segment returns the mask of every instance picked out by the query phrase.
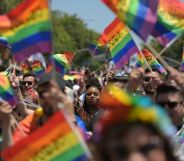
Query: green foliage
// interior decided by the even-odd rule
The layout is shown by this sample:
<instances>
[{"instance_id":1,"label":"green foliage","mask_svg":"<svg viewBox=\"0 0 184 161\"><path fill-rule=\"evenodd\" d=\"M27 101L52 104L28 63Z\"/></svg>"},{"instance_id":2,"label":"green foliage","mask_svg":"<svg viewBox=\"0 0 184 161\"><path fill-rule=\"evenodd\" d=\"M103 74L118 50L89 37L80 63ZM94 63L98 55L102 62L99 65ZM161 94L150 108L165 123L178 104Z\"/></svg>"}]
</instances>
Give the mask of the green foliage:
<instances>
[{"instance_id":1,"label":"green foliage","mask_svg":"<svg viewBox=\"0 0 184 161\"><path fill-rule=\"evenodd\" d=\"M8 12L12 9L23 0L0 0L0 14L4 14Z\"/></svg>"},{"instance_id":2,"label":"green foliage","mask_svg":"<svg viewBox=\"0 0 184 161\"><path fill-rule=\"evenodd\" d=\"M53 37L54 53L61 53L67 50L69 51L73 51L77 53L74 60L74 63L73 63L75 67L87 66L92 69L94 69L100 66L101 62L100 62L90 55L88 51L82 51L80 52L81 49L88 49L89 45L97 38L99 34L96 32L87 28L87 25L79 18L75 15L69 15L65 13L62 13L58 11L52 11Z\"/></svg>"}]
</instances>

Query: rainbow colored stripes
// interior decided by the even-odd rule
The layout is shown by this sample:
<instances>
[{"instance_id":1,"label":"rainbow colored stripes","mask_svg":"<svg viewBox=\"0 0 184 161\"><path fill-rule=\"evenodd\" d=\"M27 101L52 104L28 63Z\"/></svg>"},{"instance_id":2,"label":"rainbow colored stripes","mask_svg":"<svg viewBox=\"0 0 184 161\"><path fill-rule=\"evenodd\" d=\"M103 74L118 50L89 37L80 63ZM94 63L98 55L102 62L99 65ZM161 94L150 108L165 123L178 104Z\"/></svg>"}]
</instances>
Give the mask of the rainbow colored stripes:
<instances>
[{"instance_id":1,"label":"rainbow colored stripes","mask_svg":"<svg viewBox=\"0 0 184 161\"><path fill-rule=\"evenodd\" d=\"M20 157L22 161L40 160L49 161L56 161L60 160L67 161L84 161L88 158L87 157L85 149L81 144L79 140L74 132L66 120L64 115L60 112L57 112L51 117L47 123L36 131L31 134L27 137L19 142L19 143L14 145L14 146L7 149L3 152L3 158L8 161L20 161Z\"/></svg>"},{"instance_id":2,"label":"rainbow colored stripes","mask_svg":"<svg viewBox=\"0 0 184 161\"><path fill-rule=\"evenodd\" d=\"M159 72L164 74L167 73L165 69L163 67L156 59L152 54L151 52L146 49L143 49L142 51L142 55L140 52L138 52L138 60L136 66L136 67L140 67L144 65L145 63L143 58L142 56L143 53L143 57L144 56L146 60L149 64L152 69L157 69L155 70L161 71Z\"/></svg>"},{"instance_id":3,"label":"rainbow colored stripes","mask_svg":"<svg viewBox=\"0 0 184 161\"><path fill-rule=\"evenodd\" d=\"M184 71L184 46L183 46L182 59L181 67L181 71Z\"/></svg>"},{"instance_id":4,"label":"rainbow colored stripes","mask_svg":"<svg viewBox=\"0 0 184 161\"><path fill-rule=\"evenodd\" d=\"M122 23L116 18L109 26L105 31L107 33L108 41L108 45L111 55L112 59L115 64L116 68L120 68L129 61L130 57L137 52L138 52L138 50L135 43L130 34L129 31L128 27Z\"/></svg>"},{"instance_id":5,"label":"rainbow colored stripes","mask_svg":"<svg viewBox=\"0 0 184 161\"><path fill-rule=\"evenodd\" d=\"M45 72L45 70L42 65L40 61L36 60L34 60L31 65L33 73L38 76L39 76Z\"/></svg>"},{"instance_id":6,"label":"rainbow colored stripes","mask_svg":"<svg viewBox=\"0 0 184 161\"><path fill-rule=\"evenodd\" d=\"M46 0L25 0L13 10L6 15L4 15L0 16L0 35L4 37L6 37L12 48L12 51L13 55L17 61L21 61L28 57L32 54L34 54L38 52L46 53L50 53L51 51L51 28L49 10L48 5L48 1Z\"/></svg>"},{"instance_id":7,"label":"rainbow colored stripes","mask_svg":"<svg viewBox=\"0 0 184 161\"><path fill-rule=\"evenodd\" d=\"M184 12L184 3L178 0L171 1L169 0L160 0L160 2L158 12L158 20L152 33L152 34L158 41L161 45L166 46L168 45L170 41L181 34L182 31L183 33L184 27L184 18L183 20L184 15L183 10Z\"/></svg>"},{"instance_id":8,"label":"rainbow colored stripes","mask_svg":"<svg viewBox=\"0 0 184 161\"><path fill-rule=\"evenodd\" d=\"M50 64L55 70L63 75L64 75L69 68L74 56L74 53L70 52L66 52L63 54L55 54L50 57L49 62Z\"/></svg>"},{"instance_id":9,"label":"rainbow colored stripes","mask_svg":"<svg viewBox=\"0 0 184 161\"><path fill-rule=\"evenodd\" d=\"M131 29L140 36L143 40L147 40L148 37L151 33L153 29L157 19L157 12L158 0L122 0L102 0L118 17L121 20L126 23L129 27Z\"/></svg>"},{"instance_id":10,"label":"rainbow colored stripes","mask_svg":"<svg viewBox=\"0 0 184 161\"><path fill-rule=\"evenodd\" d=\"M13 106L14 105L16 105L18 100L17 99L14 95L13 90L10 85L10 83L8 77L4 75L1 73L0 76L0 97L4 100L8 102L9 102L9 104Z\"/></svg>"}]
</instances>

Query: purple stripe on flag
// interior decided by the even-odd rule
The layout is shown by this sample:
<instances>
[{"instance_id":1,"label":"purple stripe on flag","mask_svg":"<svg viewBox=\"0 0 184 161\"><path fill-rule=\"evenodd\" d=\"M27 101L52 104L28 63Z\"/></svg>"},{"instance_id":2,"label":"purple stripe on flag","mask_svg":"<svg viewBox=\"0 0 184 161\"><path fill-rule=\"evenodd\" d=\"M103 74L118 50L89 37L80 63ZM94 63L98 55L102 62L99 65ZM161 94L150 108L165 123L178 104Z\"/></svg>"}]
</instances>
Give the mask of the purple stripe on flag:
<instances>
[{"instance_id":1,"label":"purple stripe on flag","mask_svg":"<svg viewBox=\"0 0 184 161\"><path fill-rule=\"evenodd\" d=\"M116 68L118 69L122 67L127 61L129 61L131 56L135 54L138 50L136 46L130 49L117 63L115 63Z\"/></svg>"},{"instance_id":2,"label":"purple stripe on flag","mask_svg":"<svg viewBox=\"0 0 184 161\"><path fill-rule=\"evenodd\" d=\"M22 62L20 61L24 60L30 56L30 55L35 54L39 52L44 53L51 53L51 43L48 41L43 42L45 41L41 42L38 42L40 43L35 44L32 46L26 48L18 52L13 54L14 58L19 62Z\"/></svg>"},{"instance_id":3,"label":"purple stripe on flag","mask_svg":"<svg viewBox=\"0 0 184 161\"><path fill-rule=\"evenodd\" d=\"M142 27L140 29L140 33L143 37L145 41L147 39L147 35L151 34L150 33L150 31L152 31L154 27L153 23L154 24L155 24L157 20L156 12L155 15L152 15L151 10L148 10L148 11L145 18L148 22L149 20L149 22L148 24L145 20L144 23L143 25L142 23ZM148 29L149 27L149 31Z\"/></svg>"}]
</instances>

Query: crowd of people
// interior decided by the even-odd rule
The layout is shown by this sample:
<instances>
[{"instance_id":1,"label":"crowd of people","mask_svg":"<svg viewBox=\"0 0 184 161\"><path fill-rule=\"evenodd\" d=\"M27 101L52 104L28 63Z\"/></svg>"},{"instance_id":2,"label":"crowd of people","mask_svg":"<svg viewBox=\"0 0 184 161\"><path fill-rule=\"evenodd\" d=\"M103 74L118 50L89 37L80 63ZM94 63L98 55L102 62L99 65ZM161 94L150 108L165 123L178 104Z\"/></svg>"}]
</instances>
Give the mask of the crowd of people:
<instances>
[{"instance_id":1,"label":"crowd of people","mask_svg":"<svg viewBox=\"0 0 184 161\"><path fill-rule=\"evenodd\" d=\"M161 73L156 69L150 69L146 67L135 68L128 71L124 69L119 71L107 65L101 71L93 72L86 68L76 72L80 73L80 77L73 80L64 80L62 75L54 70L47 71L38 78L33 72L29 71L23 75L21 69L12 72L8 75L11 85L18 100L18 104L13 108L6 100L0 100L0 116L2 143L1 144L1 151L11 146L16 144L21 140L28 136L46 123L55 112L64 108L67 112L67 116L81 134L92 154L92 160L101 161L184 161L184 128L183 124L184 112L184 73L172 67L168 67L167 71L167 75ZM146 108L139 112L139 106L151 107L151 110L160 110L164 113L156 113L156 119L152 119L152 115L150 115ZM161 127L164 122L166 117L170 121L165 128ZM132 104L126 104L134 99L137 100ZM107 89L111 87L109 92ZM140 104L136 102L143 102Z\"/></svg>"}]
</instances>

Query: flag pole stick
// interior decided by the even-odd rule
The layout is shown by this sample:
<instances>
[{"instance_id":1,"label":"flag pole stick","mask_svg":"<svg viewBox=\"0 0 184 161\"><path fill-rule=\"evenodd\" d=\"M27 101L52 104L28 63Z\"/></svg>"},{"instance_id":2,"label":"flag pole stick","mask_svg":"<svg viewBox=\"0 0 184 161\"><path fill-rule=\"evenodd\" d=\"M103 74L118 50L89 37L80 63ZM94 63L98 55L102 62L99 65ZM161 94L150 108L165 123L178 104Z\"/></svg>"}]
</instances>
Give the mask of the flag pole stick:
<instances>
[{"instance_id":1,"label":"flag pole stick","mask_svg":"<svg viewBox=\"0 0 184 161\"><path fill-rule=\"evenodd\" d=\"M175 64L179 65L182 64L178 61L168 57L164 56L162 56L163 58Z\"/></svg>"},{"instance_id":2,"label":"flag pole stick","mask_svg":"<svg viewBox=\"0 0 184 161\"><path fill-rule=\"evenodd\" d=\"M146 65L149 69L152 73L153 72L151 68L144 55L139 47L139 46L136 41L132 33L129 29L128 27L129 32L137 47Z\"/></svg>"},{"instance_id":3,"label":"flag pole stick","mask_svg":"<svg viewBox=\"0 0 184 161\"><path fill-rule=\"evenodd\" d=\"M165 47L155 56L156 58L162 55L173 43L177 41L180 36L175 37L173 40L171 40L169 44Z\"/></svg>"},{"instance_id":4,"label":"flag pole stick","mask_svg":"<svg viewBox=\"0 0 184 161\"><path fill-rule=\"evenodd\" d=\"M147 44L143 41L142 40L143 43L153 54L165 67L167 69L171 68L170 67L168 63L163 59L161 55L175 42L176 42L176 39L177 41L179 37L181 37L181 35L183 35L182 33L180 36L179 36L178 36L171 41L162 51L158 53L151 45Z\"/></svg>"},{"instance_id":5,"label":"flag pole stick","mask_svg":"<svg viewBox=\"0 0 184 161\"><path fill-rule=\"evenodd\" d=\"M100 70L108 63L113 59L111 57L109 60L105 62L98 68L93 72L95 73Z\"/></svg>"}]
</instances>

